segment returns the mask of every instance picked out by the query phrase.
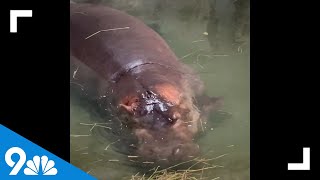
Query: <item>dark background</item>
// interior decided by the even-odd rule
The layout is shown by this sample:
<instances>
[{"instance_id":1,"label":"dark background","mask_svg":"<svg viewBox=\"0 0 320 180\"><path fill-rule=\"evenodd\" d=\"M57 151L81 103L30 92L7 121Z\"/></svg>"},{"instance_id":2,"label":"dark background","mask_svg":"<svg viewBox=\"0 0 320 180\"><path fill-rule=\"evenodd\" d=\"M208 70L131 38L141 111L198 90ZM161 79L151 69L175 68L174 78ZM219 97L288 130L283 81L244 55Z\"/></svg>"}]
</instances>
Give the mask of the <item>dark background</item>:
<instances>
[{"instance_id":1,"label":"dark background","mask_svg":"<svg viewBox=\"0 0 320 180\"><path fill-rule=\"evenodd\" d=\"M319 69L317 59L319 48L319 29L317 17L317 6L309 2L295 1L269 1L262 3L261 1L251 0L251 105L251 171L253 179L311 179L311 175L317 171L316 162L320 152L316 145L319 141L317 139L318 126L317 126L319 107L319 89L318 85L319 79L318 75ZM311 171L287 171L287 163L302 163L302 147L311 147Z\"/></svg>"},{"instance_id":2,"label":"dark background","mask_svg":"<svg viewBox=\"0 0 320 180\"><path fill-rule=\"evenodd\" d=\"M316 146L318 139L318 125L319 92L318 83L319 66L317 66L319 46L319 32L316 5L300 1L265 1L251 0L251 102L251 179L308 179L317 170L316 163L319 150ZM2 4L0 14L2 24L0 30L1 39L0 84L0 120L2 124L60 157L68 161L70 156L69 107L69 2L65 1L46 2L42 1L20 1L9 4ZM33 10L33 18L18 18L18 34L9 34L9 9ZM287 164L302 162L302 147L311 147L311 171L287 171Z\"/></svg>"},{"instance_id":3,"label":"dark background","mask_svg":"<svg viewBox=\"0 0 320 180\"><path fill-rule=\"evenodd\" d=\"M1 37L0 86L0 123L49 151L68 161L70 156L69 143L70 136L69 95L69 12L69 2L65 1L49 2L51 1L19 1L6 1L10 4L1 4L1 24L0 33ZM10 34L10 10L33 10L33 17L18 18L17 34Z\"/></svg>"}]
</instances>

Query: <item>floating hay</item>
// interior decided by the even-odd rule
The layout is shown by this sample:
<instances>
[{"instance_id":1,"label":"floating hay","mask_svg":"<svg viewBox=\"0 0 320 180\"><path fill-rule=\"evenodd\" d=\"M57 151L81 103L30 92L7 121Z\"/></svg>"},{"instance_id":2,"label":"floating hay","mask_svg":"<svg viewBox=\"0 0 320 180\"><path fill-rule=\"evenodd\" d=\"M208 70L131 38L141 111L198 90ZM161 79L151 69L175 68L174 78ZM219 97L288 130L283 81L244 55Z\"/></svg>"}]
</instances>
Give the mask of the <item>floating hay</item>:
<instances>
[{"instance_id":1,"label":"floating hay","mask_svg":"<svg viewBox=\"0 0 320 180\"><path fill-rule=\"evenodd\" d=\"M83 90L84 90L84 86L76 82L70 81L70 84L74 84L78 86Z\"/></svg>"},{"instance_id":2,"label":"floating hay","mask_svg":"<svg viewBox=\"0 0 320 180\"><path fill-rule=\"evenodd\" d=\"M103 161L103 159L98 159L98 160L88 163L91 164L95 164L99 162Z\"/></svg>"},{"instance_id":3,"label":"floating hay","mask_svg":"<svg viewBox=\"0 0 320 180\"><path fill-rule=\"evenodd\" d=\"M201 40L203 39L199 40L192 41L192 43L203 42L207 40Z\"/></svg>"},{"instance_id":4,"label":"floating hay","mask_svg":"<svg viewBox=\"0 0 320 180\"><path fill-rule=\"evenodd\" d=\"M77 68L73 73L73 79L77 79L75 77L79 69L79 65Z\"/></svg>"},{"instance_id":5,"label":"floating hay","mask_svg":"<svg viewBox=\"0 0 320 180\"><path fill-rule=\"evenodd\" d=\"M128 158L138 158L140 156L128 156Z\"/></svg>"},{"instance_id":6,"label":"floating hay","mask_svg":"<svg viewBox=\"0 0 320 180\"><path fill-rule=\"evenodd\" d=\"M154 162L144 161L146 162L141 162L144 164L154 164Z\"/></svg>"},{"instance_id":7,"label":"floating hay","mask_svg":"<svg viewBox=\"0 0 320 180\"><path fill-rule=\"evenodd\" d=\"M96 127L100 127L112 130L112 128L110 127L104 126L99 124L111 124L109 123L95 123L91 124L85 123L80 123L80 125L92 126L90 130L91 131Z\"/></svg>"},{"instance_id":8,"label":"floating hay","mask_svg":"<svg viewBox=\"0 0 320 180\"><path fill-rule=\"evenodd\" d=\"M117 28L102 30L100 30L92 34L85 38L86 39L88 39L102 32L112 31L119 30L128 29L131 27L124 27L122 28Z\"/></svg>"},{"instance_id":9,"label":"floating hay","mask_svg":"<svg viewBox=\"0 0 320 180\"><path fill-rule=\"evenodd\" d=\"M234 145L229 145L226 147L231 148L229 147L234 147Z\"/></svg>"},{"instance_id":10,"label":"floating hay","mask_svg":"<svg viewBox=\"0 0 320 180\"><path fill-rule=\"evenodd\" d=\"M91 169L85 173L90 174L90 172L93 170Z\"/></svg>"},{"instance_id":11,"label":"floating hay","mask_svg":"<svg viewBox=\"0 0 320 180\"><path fill-rule=\"evenodd\" d=\"M71 15L78 14L79 14L87 16L87 15L89 15L84 12L75 12Z\"/></svg>"},{"instance_id":12,"label":"floating hay","mask_svg":"<svg viewBox=\"0 0 320 180\"><path fill-rule=\"evenodd\" d=\"M74 138L79 137L86 137L91 136L91 134L85 135L75 135L71 134L70 137L76 137Z\"/></svg>"},{"instance_id":13,"label":"floating hay","mask_svg":"<svg viewBox=\"0 0 320 180\"><path fill-rule=\"evenodd\" d=\"M195 54L196 53L201 52L199 51L203 51L203 49L197 49L199 50L194 50L194 51L188 54L187 54L180 58L180 60L182 60L190 56Z\"/></svg>"},{"instance_id":14,"label":"floating hay","mask_svg":"<svg viewBox=\"0 0 320 180\"><path fill-rule=\"evenodd\" d=\"M195 180L199 179L200 175L194 175L194 173L190 172L170 172L166 170L167 171L155 171L151 176L147 177L144 176L146 175L140 176L137 174L133 176L132 176L131 180Z\"/></svg>"},{"instance_id":15,"label":"floating hay","mask_svg":"<svg viewBox=\"0 0 320 180\"><path fill-rule=\"evenodd\" d=\"M205 177L203 177L203 173L208 170L210 170L216 168L223 168L223 166L217 165L213 165L210 161L218 159L227 155L228 154L224 154L213 158L208 159L204 158L200 158L198 157L194 159L188 161L182 162L165 169L159 170L158 170L160 166L152 168L152 169L148 171L153 171L153 172L150 176L146 177L144 173L141 177L138 172L137 174L136 174L131 177L131 180L192 180L205 179ZM177 167L183 164L190 163L190 162L194 162L189 168L181 170L173 170L173 168ZM193 169L197 164L203 164L201 168ZM217 180L221 177L217 177L213 180Z\"/></svg>"},{"instance_id":16,"label":"floating hay","mask_svg":"<svg viewBox=\"0 0 320 180\"><path fill-rule=\"evenodd\" d=\"M110 146L111 145L115 143L120 141L120 139L118 139L118 140L111 143L107 145L105 149L103 150L108 150L108 149Z\"/></svg>"},{"instance_id":17,"label":"floating hay","mask_svg":"<svg viewBox=\"0 0 320 180\"><path fill-rule=\"evenodd\" d=\"M84 147L76 150L74 151L81 151L87 149L88 149L88 147Z\"/></svg>"}]
</instances>

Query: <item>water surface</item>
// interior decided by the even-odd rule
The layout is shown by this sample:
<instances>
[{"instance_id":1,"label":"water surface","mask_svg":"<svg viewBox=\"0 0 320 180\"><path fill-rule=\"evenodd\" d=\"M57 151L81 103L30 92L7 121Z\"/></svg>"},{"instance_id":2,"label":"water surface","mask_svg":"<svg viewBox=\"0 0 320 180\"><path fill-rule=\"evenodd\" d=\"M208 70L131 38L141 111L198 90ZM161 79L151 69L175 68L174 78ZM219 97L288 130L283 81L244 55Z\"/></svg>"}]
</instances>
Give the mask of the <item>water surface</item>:
<instances>
[{"instance_id":1,"label":"water surface","mask_svg":"<svg viewBox=\"0 0 320 180\"><path fill-rule=\"evenodd\" d=\"M206 134L199 141L200 146L207 158L221 157L209 163L217 165L217 168L206 170L203 173L203 177L208 177L207 179L241 180L248 180L249 179L250 162L249 164L250 152L249 146L250 144L250 115L249 117L250 101L249 77L250 68L249 64L250 60L248 46L244 49L239 45L225 51L219 51L211 49L207 36L207 24L196 19L186 22L181 21L181 19L169 16L172 14L163 15L157 22L160 28L158 30L173 50L182 61L196 69L204 82L205 82L207 94L211 96L223 96L225 100L223 111L227 112L232 115L227 118L220 118L221 122L215 123L213 127L208 127ZM99 124L93 128L93 123L98 121L96 116L89 113L92 113L77 100L71 97L70 101L71 117L71 162L78 167L99 179L129 179L134 175L141 171L139 168L131 166L128 161L128 157L115 151L112 147L117 141L112 142L99 136L95 135L94 131L100 128L107 128L109 124ZM227 25L220 27L220 32L231 27ZM148 18L144 18L144 22L149 23ZM221 36L227 36L222 33Z\"/></svg>"}]
</instances>

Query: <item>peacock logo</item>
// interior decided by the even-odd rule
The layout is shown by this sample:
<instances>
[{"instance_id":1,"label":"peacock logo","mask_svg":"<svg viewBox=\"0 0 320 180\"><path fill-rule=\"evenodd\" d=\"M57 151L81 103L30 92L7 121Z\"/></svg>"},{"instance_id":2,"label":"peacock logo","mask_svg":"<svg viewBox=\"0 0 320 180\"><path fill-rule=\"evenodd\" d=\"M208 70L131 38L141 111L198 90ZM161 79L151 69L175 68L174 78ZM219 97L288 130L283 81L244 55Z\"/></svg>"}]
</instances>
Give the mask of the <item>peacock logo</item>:
<instances>
[{"instance_id":1,"label":"peacock logo","mask_svg":"<svg viewBox=\"0 0 320 180\"><path fill-rule=\"evenodd\" d=\"M39 178L41 179L46 178L63 179L90 180L97 179L92 176L55 155L43 148L37 145L0 124L0 180L11 179L17 177L17 179Z\"/></svg>"},{"instance_id":2,"label":"peacock logo","mask_svg":"<svg viewBox=\"0 0 320 180\"><path fill-rule=\"evenodd\" d=\"M59 172L58 171L55 167L54 169L55 163L53 160L49 160L47 156L43 156L40 158L39 156L35 156L34 155L33 160L28 160L26 164L27 166L24 170L24 174L27 175L39 175L40 171L42 171L42 175L55 175ZM40 166L41 164L41 168L40 170Z\"/></svg>"}]
</instances>

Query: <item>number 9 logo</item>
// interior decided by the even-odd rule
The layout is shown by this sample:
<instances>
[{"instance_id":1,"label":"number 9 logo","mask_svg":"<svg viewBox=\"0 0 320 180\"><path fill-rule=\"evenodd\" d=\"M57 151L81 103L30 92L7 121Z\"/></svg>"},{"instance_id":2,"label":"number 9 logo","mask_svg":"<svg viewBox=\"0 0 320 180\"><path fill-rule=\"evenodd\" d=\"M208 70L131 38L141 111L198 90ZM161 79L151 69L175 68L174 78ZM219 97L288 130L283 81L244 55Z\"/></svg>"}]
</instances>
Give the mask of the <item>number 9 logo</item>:
<instances>
[{"instance_id":1,"label":"number 9 logo","mask_svg":"<svg viewBox=\"0 0 320 180\"><path fill-rule=\"evenodd\" d=\"M20 170L24 164L26 160L26 153L21 148L17 147L12 147L6 152L5 156L5 160L8 165L13 168L9 175L17 175L17 174ZM18 154L19 156L19 160L16 162L15 163L12 159L12 155L14 154Z\"/></svg>"}]
</instances>

